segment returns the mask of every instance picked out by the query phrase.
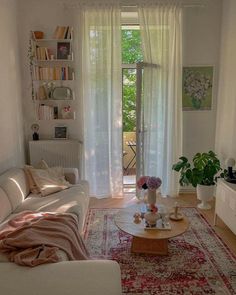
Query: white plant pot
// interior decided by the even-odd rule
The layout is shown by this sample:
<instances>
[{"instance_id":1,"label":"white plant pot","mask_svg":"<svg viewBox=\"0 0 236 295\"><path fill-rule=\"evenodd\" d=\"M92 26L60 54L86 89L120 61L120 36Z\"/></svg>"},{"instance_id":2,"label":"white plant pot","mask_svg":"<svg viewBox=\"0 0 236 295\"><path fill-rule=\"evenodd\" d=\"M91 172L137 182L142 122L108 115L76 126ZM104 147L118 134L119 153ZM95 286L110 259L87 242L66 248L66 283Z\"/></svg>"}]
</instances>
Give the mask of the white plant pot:
<instances>
[{"instance_id":1,"label":"white plant pot","mask_svg":"<svg viewBox=\"0 0 236 295\"><path fill-rule=\"evenodd\" d=\"M203 185L198 184L197 187L197 199L198 199L202 202L196 206L198 207L198 208L206 210L211 209L211 205L207 203L209 202L208 201L212 200L213 198L214 193L215 185L209 185L211 186Z\"/></svg>"}]
</instances>

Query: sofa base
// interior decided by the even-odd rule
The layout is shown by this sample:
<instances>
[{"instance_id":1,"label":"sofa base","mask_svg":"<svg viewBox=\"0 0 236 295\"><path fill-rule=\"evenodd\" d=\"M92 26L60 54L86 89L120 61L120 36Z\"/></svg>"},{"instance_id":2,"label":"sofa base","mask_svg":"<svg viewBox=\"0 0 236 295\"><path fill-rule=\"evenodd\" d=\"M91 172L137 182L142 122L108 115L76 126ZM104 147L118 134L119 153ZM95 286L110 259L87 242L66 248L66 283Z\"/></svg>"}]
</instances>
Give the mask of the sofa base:
<instances>
[{"instance_id":1,"label":"sofa base","mask_svg":"<svg viewBox=\"0 0 236 295\"><path fill-rule=\"evenodd\" d=\"M0 290L2 295L73 295L121 295L121 284L120 269L117 262L105 260L89 260L87 261L76 261L62 262L38 266L34 268L25 267L16 265L13 263L0 263Z\"/></svg>"}]
</instances>

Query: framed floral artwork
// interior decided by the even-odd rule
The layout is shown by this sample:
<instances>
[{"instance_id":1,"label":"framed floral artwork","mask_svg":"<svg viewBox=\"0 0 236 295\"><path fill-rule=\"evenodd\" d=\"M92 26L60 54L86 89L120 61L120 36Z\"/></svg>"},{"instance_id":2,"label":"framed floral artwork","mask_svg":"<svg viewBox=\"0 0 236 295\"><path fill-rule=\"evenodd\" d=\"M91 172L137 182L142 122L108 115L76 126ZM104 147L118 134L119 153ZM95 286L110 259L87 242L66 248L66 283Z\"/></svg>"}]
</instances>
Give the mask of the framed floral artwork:
<instances>
[{"instance_id":1,"label":"framed floral artwork","mask_svg":"<svg viewBox=\"0 0 236 295\"><path fill-rule=\"evenodd\" d=\"M183 101L182 99L183 110L190 111L197 110L210 110L212 105L212 99L213 77L213 66L189 66L187 67L183 67Z\"/></svg>"}]
</instances>

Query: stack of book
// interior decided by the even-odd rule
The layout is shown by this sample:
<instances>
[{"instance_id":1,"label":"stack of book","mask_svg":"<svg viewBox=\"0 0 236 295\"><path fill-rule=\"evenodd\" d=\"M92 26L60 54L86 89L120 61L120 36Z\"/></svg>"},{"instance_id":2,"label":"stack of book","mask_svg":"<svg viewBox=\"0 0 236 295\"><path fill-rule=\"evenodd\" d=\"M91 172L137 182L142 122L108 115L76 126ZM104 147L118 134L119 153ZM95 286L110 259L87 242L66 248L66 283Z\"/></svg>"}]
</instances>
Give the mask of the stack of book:
<instances>
[{"instance_id":1,"label":"stack of book","mask_svg":"<svg viewBox=\"0 0 236 295\"><path fill-rule=\"evenodd\" d=\"M53 37L55 39L71 39L72 37L72 27L68 26L57 26L54 32Z\"/></svg>"},{"instance_id":2,"label":"stack of book","mask_svg":"<svg viewBox=\"0 0 236 295\"><path fill-rule=\"evenodd\" d=\"M35 56L37 60L50 60L50 55L51 53L49 48L45 47L41 47L37 46L35 52Z\"/></svg>"},{"instance_id":3,"label":"stack of book","mask_svg":"<svg viewBox=\"0 0 236 295\"><path fill-rule=\"evenodd\" d=\"M50 120L54 119L54 108L51 106L46 105L42 104L40 104L38 110L38 119L41 120Z\"/></svg>"}]
</instances>

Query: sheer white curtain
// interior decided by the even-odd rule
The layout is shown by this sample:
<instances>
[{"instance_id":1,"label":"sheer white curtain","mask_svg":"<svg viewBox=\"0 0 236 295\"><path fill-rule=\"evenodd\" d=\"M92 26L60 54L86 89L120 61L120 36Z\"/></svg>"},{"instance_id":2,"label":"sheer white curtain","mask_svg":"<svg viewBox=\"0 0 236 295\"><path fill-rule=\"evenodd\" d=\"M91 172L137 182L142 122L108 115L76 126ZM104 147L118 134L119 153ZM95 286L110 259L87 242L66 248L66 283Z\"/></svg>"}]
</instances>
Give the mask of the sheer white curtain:
<instances>
[{"instance_id":1,"label":"sheer white curtain","mask_svg":"<svg viewBox=\"0 0 236 295\"><path fill-rule=\"evenodd\" d=\"M144 61L148 63L159 64L158 68L144 68L143 73L143 95L142 100L143 114L144 144L144 157L143 162L145 175L159 176L162 180L162 194L177 195L179 187L178 182L178 175L172 171L172 164L178 160L182 153L182 9L176 4L148 4L143 4L138 7Z\"/></svg>"},{"instance_id":2,"label":"sheer white curtain","mask_svg":"<svg viewBox=\"0 0 236 295\"><path fill-rule=\"evenodd\" d=\"M90 182L90 191L91 195L101 198L106 197L122 196L122 117L121 78L121 37L120 6L114 3L97 2L93 1L93 3L85 4L81 7L82 45L82 80L84 128L84 142L85 158L84 162L85 174L85 178Z\"/></svg>"}]
</instances>

